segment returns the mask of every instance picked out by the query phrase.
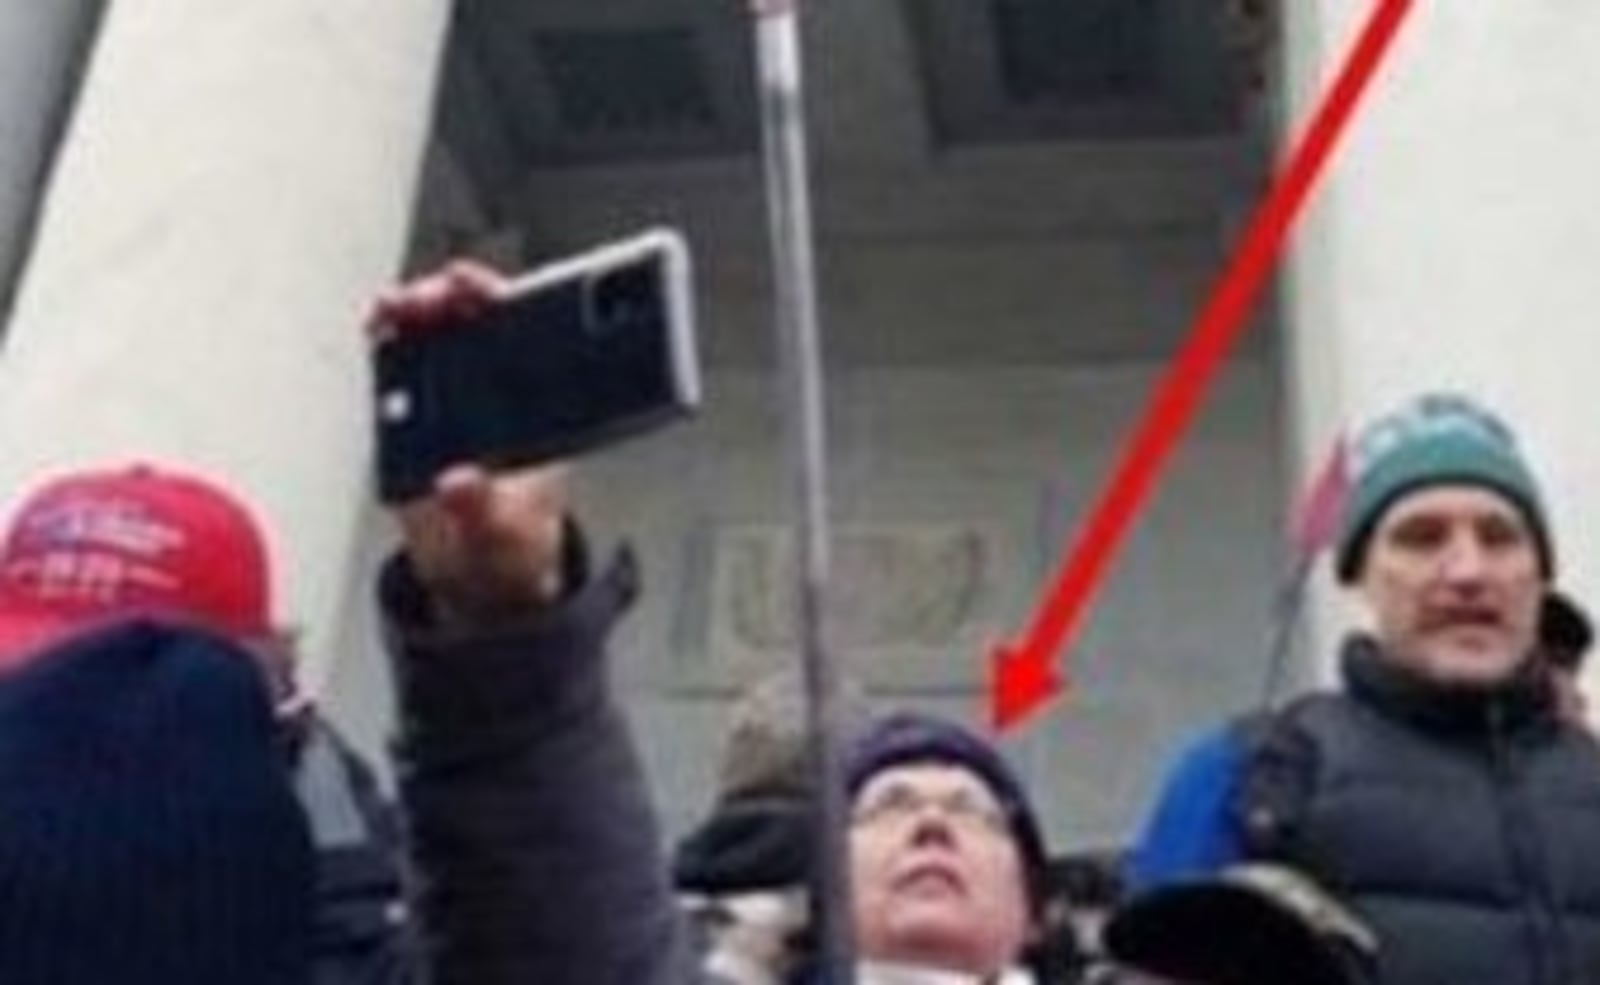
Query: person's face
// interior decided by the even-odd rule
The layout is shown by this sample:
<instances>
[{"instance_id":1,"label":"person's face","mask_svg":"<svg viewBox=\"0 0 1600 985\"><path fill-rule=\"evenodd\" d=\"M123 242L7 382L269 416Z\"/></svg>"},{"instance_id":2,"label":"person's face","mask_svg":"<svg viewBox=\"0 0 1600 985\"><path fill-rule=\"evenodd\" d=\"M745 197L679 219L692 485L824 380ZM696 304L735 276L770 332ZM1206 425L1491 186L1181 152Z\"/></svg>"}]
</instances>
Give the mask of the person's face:
<instances>
[{"instance_id":1,"label":"person's face","mask_svg":"<svg viewBox=\"0 0 1600 985\"><path fill-rule=\"evenodd\" d=\"M855 928L861 955L868 960L903 963L979 975L989 975L1016 962L1031 933L1022 861L1002 807L983 780L963 767L941 764L912 764L886 769L868 780L853 801L850 846Z\"/></svg>"},{"instance_id":2,"label":"person's face","mask_svg":"<svg viewBox=\"0 0 1600 985\"><path fill-rule=\"evenodd\" d=\"M1534 537L1521 514L1504 496L1473 486L1444 486L1408 493L1388 508L1373 532L1358 587L1372 614L1375 633L1387 657L1442 685L1489 686L1508 678L1532 651L1543 584Z\"/></svg>"}]
</instances>

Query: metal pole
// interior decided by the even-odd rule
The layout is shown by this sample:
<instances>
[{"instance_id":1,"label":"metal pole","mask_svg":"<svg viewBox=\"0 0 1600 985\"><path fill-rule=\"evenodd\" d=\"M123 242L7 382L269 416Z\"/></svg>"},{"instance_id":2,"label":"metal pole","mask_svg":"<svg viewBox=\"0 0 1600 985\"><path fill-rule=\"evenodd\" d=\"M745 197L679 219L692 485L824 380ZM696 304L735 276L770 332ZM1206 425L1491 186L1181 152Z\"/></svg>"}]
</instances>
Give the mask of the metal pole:
<instances>
[{"instance_id":1,"label":"metal pole","mask_svg":"<svg viewBox=\"0 0 1600 985\"><path fill-rule=\"evenodd\" d=\"M1329 549L1337 535L1339 520L1345 508L1350 483L1347 440L1341 435L1334 442L1326 458L1296 506L1290 538L1293 553L1292 564L1274 601L1270 642L1261 698L1261 707L1270 708L1276 700L1285 677L1291 646L1308 598L1312 573L1318 557Z\"/></svg>"},{"instance_id":2,"label":"metal pole","mask_svg":"<svg viewBox=\"0 0 1600 985\"><path fill-rule=\"evenodd\" d=\"M840 701L825 604L829 561L826 439L804 109L797 0L750 0L754 15L763 137L763 158L773 259L779 358L798 507L796 538L799 562L797 604L811 756L816 801L811 918L817 934L821 979L833 985L854 985L853 927L848 876L848 809L841 770Z\"/></svg>"},{"instance_id":3,"label":"metal pole","mask_svg":"<svg viewBox=\"0 0 1600 985\"><path fill-rule=\"evenodd\" d=\"M0 133L5 135L0 144L0 341L40 215L49 174L79 90L106 5L105 0L56 0L50 3L0 3Z\"/></svg>"},{"instance_id":4,"label":"metal pole","mask_svg":"<svg viewBox=\"0 0 1600 985\"><path fill-rule=\"evenodd\" d=\"M1265 668L1260 701L1261 708L1270 709L1276 703L1287 675L1287 666L1294 635L1304 608L1316 553L1303 553L1297 556L1274 601L1267 664Z\"/></svg>"}]
</instances>

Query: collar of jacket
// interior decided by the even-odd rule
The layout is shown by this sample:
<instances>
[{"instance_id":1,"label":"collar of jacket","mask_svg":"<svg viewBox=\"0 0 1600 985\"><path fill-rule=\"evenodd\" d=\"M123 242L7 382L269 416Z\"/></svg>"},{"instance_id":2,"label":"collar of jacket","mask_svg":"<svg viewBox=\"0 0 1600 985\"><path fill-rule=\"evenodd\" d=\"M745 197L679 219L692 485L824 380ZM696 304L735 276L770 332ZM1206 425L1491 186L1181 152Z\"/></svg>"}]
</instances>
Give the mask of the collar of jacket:
<instances>
[{"instance_id":1,"label":"collar of jacket","mask_svg":"<svg viewBox=\"0 0 1600 985\"><path fill-rule=\"evenodd\" d=\"M1385 714L1429 731L1460 734L1486 733L1493 728L1517 729L1554 722L1554 712L1549 689L1532 660L1525 660L1508 680L1489 687L1447 686L1421 677L1385 654L1375 639L1366 633L1347 636L1341 652L1341 670L1348 693Z\"/></svg>"},{"instance_id":2,"label":"collar of jacket","mask_svg":"<svg viewBox=\"0 0 1600 985\"><path fill-rule=\"evenodd\" d=\"M966 974L876 962L860 962L857 971L857 985L1034 985L1034 978L1026 972L1019 969L1006 970L994 979L982 979Z\"/></svg>"}]
</instances>

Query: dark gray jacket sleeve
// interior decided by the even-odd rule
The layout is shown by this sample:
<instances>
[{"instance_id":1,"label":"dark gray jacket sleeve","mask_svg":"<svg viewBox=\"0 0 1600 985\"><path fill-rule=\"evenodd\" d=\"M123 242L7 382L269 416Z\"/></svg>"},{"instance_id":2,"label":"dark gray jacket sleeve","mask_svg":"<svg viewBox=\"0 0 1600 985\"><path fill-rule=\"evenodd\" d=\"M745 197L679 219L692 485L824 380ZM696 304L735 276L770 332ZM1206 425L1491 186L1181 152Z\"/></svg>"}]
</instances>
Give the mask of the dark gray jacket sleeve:
<instances>
[{"instance_id":1,"label":"dark gray jacket sleeve","mask_svg":"<svg viewBox=\"0 0 1600 985\"><path fill-rule=\"evenodd\" d=\"M560 604L521 625L488 635L452 636L431 625L427 600L402 561L391 563L380 586L393 644L401 714L399 743L400 781L418 873L425 945L435 985L672 985L693 980L666 876L657 825L631 736L608 688L603 646L605 636L636 594L637 576L631 555L621 554L603 576L589 581L577 550L568 566L572 590Z\"/></svg>"}]
</instances>

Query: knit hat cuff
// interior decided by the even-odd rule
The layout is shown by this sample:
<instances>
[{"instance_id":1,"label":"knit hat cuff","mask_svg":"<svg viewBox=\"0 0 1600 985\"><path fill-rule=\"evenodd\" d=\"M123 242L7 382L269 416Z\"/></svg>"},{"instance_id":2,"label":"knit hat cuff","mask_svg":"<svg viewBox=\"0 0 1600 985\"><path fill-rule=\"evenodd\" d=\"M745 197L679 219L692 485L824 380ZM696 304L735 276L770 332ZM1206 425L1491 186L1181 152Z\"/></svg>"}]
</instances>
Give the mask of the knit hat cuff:
<instances>
[{"instance_id":1,"label":"knit hat cuff","mask_svg":"<svg viewBox=\"0 0 1600 985\"><path fill-rule=\"evenodd\" d=\"M1510 431L1493 415L1460 396L1432 394L1374 422L1363 433L1355 448L1355 474L1340 522L1335 568L1339 582L1349 585L1359 578L1372 536L1388 510L1405 496L1422 489L1447 485L1481 487L1504 497L1523 517L1535 541L1541 572L1547 580L1554 577L1556 564L1546 516L1537 481L1522 456Z\"/></svg>"}]
</instances>

